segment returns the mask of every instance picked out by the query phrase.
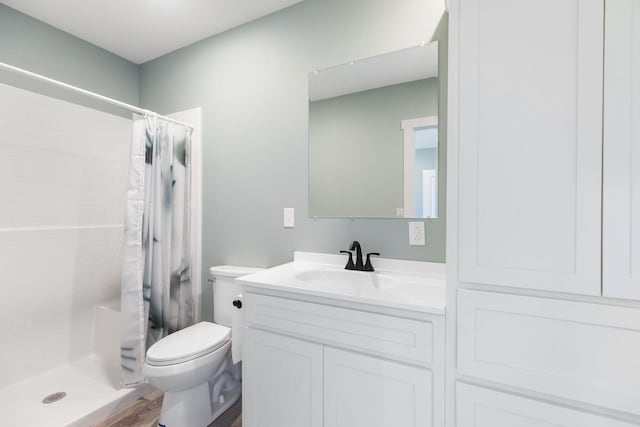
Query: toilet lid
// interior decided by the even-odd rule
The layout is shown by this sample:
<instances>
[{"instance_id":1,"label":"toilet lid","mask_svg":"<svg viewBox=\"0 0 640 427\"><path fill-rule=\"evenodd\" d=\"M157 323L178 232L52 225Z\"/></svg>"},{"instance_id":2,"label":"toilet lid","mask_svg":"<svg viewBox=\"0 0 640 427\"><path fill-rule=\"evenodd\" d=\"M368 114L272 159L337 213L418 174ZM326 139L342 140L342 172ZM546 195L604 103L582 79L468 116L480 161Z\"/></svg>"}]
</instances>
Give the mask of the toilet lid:
<instances>
[{"instance_id":1,"label":"toilet lid","mask_svg":"<svg viewBox=\"0 0 640 427\"><path fill-rule=\"evenodd\" d=\"M151 365L169 365L188 361L212 352L223 346L230 338L231 329L224 326L209 322L201 322L196 324L175 332L163 338L154 344L147 350L146 357L147 363Z\"/></svg>"}]
</instances>

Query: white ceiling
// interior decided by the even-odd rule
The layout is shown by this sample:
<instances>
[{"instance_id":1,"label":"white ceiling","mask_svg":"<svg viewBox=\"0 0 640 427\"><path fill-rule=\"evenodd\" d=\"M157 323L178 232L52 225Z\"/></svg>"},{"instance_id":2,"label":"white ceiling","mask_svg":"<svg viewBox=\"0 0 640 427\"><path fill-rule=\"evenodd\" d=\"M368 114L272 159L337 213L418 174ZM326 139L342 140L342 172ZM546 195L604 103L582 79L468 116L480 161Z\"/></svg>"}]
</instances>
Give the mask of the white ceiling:
<instances>
[{"instance_id":1,"label":"white ceiling","mask_svg":"<svg viewBox=\"0 0 640 427\"><path fill-rule=\"evenodd\" d=\"M315 71L310 74L309 85L309 97L311 101L321 100L381 87L424 79L438 76L438 42L436 41L424 45L401 50L360 60L319 71Z\"/></svg>"},{"instance_id":2,"label":"white ceiling","mask_svg":"<svg viewBox=\"0 0 640 427\"><path fill-rule=\"evenodd\" d=\"M54 0L1 0L4 4L138 64L145 62L205 38L256 19L292 5L303 0Z\"/></svg>"}]
</instances>

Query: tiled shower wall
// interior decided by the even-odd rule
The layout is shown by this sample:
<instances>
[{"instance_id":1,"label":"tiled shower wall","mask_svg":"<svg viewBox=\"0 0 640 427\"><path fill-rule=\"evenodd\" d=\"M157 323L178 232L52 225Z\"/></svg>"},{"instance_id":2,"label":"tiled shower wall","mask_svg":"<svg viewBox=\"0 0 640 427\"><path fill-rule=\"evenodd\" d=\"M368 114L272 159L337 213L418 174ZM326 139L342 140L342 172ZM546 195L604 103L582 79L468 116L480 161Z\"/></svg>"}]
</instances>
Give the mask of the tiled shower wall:
<instances>
[{"instance_id":1,"label":"tiled shower wall","mask_svg":"<svg viewBox=\"0 0 640 427\"><path fill-rule=\"evenodd\" d=\"M91 353L93 308L96 304L119 297L124 209L131 127L131 120L0 84L0 344L1 387L70 361L81 358Z\"/></svg>"}]
</instances>

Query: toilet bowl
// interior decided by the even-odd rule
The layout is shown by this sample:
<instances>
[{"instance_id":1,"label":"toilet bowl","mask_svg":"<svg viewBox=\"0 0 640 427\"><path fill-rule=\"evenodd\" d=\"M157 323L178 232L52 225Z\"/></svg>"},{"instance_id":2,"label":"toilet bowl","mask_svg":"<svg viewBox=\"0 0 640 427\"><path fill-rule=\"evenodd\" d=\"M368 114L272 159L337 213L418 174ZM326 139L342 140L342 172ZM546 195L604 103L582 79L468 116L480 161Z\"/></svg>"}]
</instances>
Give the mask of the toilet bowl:
<instances>
[{"instance_id":1,"label":"toilet bowl","mask_svg":"<svg viewBox=\"0 0 640 427\"><path fill-rule=\"evenodd\" d=\"M177 392L187 390L196 386L214 376L221 366L231 345L230 336L230 329L213 323L201 322L170 335L166 340L161 340L149 349L144 370L145 376L154 387L169 392ZM200 344L200 348L195 351L185 351L184 346L190 344L193 348ZM199 335L202 340L198 343L193 340L193 335ZM179 340L192 342L178 342L177 337L187 339ZM158 357L159 351L163 351L163 357ZM223 329L218 333L217 328ZM195 332L194 329L201 329Z\"/></svg>"},{"instance_id":2,"label":"toilet bowl","mask_svg":"<svg viewBox=\"0 0 640 427\"><path fill-rule=\"evenodd\" d=\"M252 268L227 266L211 267L214 301L214 323L204 321L183 329L163 338L151 346L147 351L143 373L148 382L156 388L165 392L162 405L159 426L168 427L205 427L212 423L218 416L239 399L241 392L241 372L240 363L234 365L231 356L232 339L231 334L231 319L234 308L233 301L241 292L240 286L235 282L235 278L258 271Z\"/></svg>"}]
</instances>

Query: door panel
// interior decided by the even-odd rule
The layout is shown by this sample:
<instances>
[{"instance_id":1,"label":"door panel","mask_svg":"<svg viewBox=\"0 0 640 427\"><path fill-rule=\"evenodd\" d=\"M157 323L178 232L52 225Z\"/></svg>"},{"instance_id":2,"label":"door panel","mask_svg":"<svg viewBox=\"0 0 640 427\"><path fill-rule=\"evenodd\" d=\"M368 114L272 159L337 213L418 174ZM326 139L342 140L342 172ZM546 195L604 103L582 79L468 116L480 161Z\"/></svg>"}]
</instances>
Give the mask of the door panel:
<instances>
[{"instance_id":1,"label":"door panel","mask_svg":"<svg viewBox=\"0 0 640 427\"><path fill-rule=\"evenodd\" d=\"M261 331L246 327L243 350L243 424L249 427L322 427L322 395L323 389L322 380L322 349L321 345Z\"/></svg>"},{"instance_id":2,"label":"door panel","mask_svg":"<svg viewBox=\"0 0 640 427\"><path fill-rule=\"evenodd\" d=\"M460 7L460 138L459 149L459 280L469 282L596 295L600 295L601 213L603 0L482 0L462 0Z\"/></svg>"},{"instance_id":3,"label":"door panel","mask_svg":"<svg viewBox=\"0 0 640 427\"><path fill-rule=\"evenodd\" d=\"M416 427L434 426L432 416L432 376L430 371L356 353L325 347L325 388L324 392L325 406L324 417L325 427L387 427L391 426Z\"/></svg>"}]
</instances>

